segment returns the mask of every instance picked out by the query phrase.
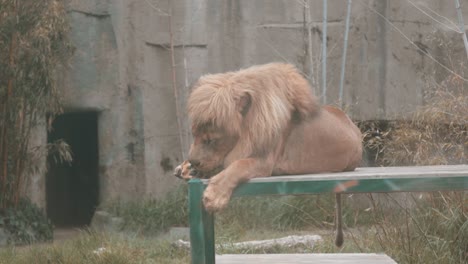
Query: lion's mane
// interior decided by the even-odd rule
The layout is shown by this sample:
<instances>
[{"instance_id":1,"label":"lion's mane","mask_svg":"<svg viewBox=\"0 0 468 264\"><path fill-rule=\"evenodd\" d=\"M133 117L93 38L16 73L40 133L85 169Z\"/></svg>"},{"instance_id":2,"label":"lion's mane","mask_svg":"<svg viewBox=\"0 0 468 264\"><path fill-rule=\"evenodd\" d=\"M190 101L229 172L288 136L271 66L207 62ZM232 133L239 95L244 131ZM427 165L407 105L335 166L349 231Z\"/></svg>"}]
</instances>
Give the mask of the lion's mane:
<instances>
[{"instance_id":1,"label":"lion's mane","mask_svg":"<svg viewBox=\"0 0 468 264\"><path fill-rule=\"evenodd\" d=\"M195 84L188 101L188 113L192 123L192 127L196 128L209 124L225 129L227 133L239 136L239 143L249 147L251 153L262 150L267 146L276 145L292 120L306 118L319 111L320 107L307 82L293 65L280 63L273 63L252 67L235 72L205 75ZM240 107L247 107L245 114Z\"/></svg>"}]
</instances>

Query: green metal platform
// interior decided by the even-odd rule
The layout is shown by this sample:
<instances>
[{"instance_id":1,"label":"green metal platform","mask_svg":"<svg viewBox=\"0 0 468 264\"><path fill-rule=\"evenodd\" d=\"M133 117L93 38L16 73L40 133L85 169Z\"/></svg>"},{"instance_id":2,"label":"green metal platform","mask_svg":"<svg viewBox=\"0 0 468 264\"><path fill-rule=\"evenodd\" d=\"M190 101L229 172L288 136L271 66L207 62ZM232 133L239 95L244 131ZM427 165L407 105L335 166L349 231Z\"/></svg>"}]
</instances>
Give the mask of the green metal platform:
<instances>
[{"instance_id":1,"label":"green metal platform","mask_svg":"<svg viewBox=\"0 0 468 264\"><path fill-rule=\"evenodd\" d=\"M233 193L233 197L267 195L288 195L334 193L365 193L388 192L423 192L457 190L468 190L468 165L448 165L444 166L391 167L379 167L359 168L351 172L330 173L305 175L276 176L253 179L239 186ZM202 202L203 192L209 180L192 179L189 183L189 213L192 264L208 264L215 263L216 258L215 253L214 220L213 215L205 211Z\"/></svg>"}]
</instances>

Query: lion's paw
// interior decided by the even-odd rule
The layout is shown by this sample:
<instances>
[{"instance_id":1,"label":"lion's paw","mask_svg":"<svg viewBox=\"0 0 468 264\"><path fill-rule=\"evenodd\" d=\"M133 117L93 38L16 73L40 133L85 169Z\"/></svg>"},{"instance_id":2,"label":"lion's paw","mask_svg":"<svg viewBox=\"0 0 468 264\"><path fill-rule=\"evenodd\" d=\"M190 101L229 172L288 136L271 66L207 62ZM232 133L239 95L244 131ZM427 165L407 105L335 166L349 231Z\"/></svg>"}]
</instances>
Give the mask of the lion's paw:
<instances>
[{"instance_id":1,"label":"lion's paw","mask_svg":"<svg viewBox=\"0 0 468 264\"><path fill-rule=\"evenodd\" d=\"M174 172L174 176L175 176L181 179L188 180L192 179L193 178L190 174L191 169L191 165L188 161L184 161L184 162L175 168Z\"/></svg>"},{"instance_id":2,"label":"lion's paw","mask_svg":"<svg viewBox=\"0 0 468 264\"><path fill-rule=\"evenodd\" d=\"M218 189L216 186L208 185L208 186L203 195L203 201L205 209L209 212L214 212L219 211L223 209L227 206L230 199L231 193L231 192L218 187Z\"/></svg>"}]
</instances>

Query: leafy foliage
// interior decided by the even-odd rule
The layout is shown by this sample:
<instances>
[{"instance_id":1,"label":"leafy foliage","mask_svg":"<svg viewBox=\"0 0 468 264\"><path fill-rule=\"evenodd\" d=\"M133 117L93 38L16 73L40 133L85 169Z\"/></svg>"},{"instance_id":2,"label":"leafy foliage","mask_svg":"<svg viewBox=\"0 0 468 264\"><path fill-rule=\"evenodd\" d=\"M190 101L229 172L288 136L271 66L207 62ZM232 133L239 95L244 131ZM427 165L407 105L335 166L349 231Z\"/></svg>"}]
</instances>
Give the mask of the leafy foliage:
<instances>
[{"instance_id":1,"label":"leafy foliage","mask_svg":"<svg viewBox=\"0 0 468 264\"><path fill-rule=\"evenodd\" d=\"M9 235L9 244L28 244L36 242L48 241L52 240L53 232L52 224L46 217L44 212L40 209L28 199L21 199L16 209L10 208L6 209L4 216L0 216L0 227L4 228Z\"/></svg>"},{"instance_id":2,"label":"leafy foliage","mask_svg":"<svg viewBox=\"0 0 468 264\"><path fill-rule=\"evenodd\" d=\"M26 181L26 175L33 167L34 154L28 146L32 128L41 120L45 120L46 114L52 114L60 112L59 94L56 88L56 81L57 72L65 65L73 50L67 38L68 27L65 10L61 0L25 1L0 0L0 144L0 208L17 207Z\"/></svg>"}]
</instances>

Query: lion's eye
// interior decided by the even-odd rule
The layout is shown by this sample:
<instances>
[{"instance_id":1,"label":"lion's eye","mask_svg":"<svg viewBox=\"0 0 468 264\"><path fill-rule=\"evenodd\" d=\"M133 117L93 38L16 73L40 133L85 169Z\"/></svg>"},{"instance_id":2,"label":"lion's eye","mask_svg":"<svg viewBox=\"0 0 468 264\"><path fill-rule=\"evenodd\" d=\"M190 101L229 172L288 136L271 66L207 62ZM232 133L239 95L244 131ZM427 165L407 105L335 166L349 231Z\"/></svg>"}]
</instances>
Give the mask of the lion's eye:
<instances>
[{"instance_id":1,"label":"lion's eye","mask_svg":"<svg viewBox=\"0 0 468 264\"><path fill-rule=\"evenodd\" d=\"M206 145L215 145L217 142L217 140L215 139L206 139L202 142Z\"/></svg>"}]
</instances>

